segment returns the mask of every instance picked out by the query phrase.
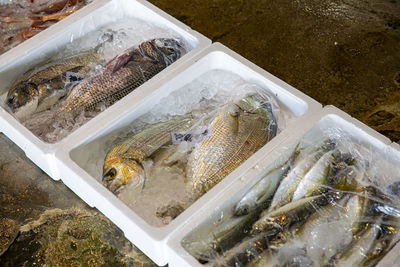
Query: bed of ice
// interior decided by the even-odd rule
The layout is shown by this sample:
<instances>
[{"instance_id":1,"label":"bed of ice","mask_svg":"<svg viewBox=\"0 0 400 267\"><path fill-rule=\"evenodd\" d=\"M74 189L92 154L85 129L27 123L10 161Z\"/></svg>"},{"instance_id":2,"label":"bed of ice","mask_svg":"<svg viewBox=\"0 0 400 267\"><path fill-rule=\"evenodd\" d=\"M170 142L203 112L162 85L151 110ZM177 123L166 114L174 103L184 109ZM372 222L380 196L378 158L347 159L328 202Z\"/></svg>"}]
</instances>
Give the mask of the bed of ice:
<instances>
[{"instance_id":1,"label":"bed of ice","mask_svg":"<svg viewBox=\"0 0 400 267\"><path fill-rule=\"evenodd\" d=\"M344 153L350 153L357 161L361 175L356 176L360 186L376 188L381 196L370 198L377 203L381 203L383 208L377 209L381 214L362 218L362 221L372 223L382 220L382 213L393 216L385 219L383 225L392 226L397 230L397 240L400 236L399 232L400 226L400 192L399 155L387 147L380 147L364 137L360 137L351 130L346 130L336 126L334 121L329 119L321 121L301 139L297 147L306 152L305 156L314 148L325 140L336 140L338 144L337 148ZM335 253L348 246L355 236L349 227L348 211L339 199L335 208L325 216L321 224L315 226L310 225L302 236L293 234L297 228L296 224L283 233L286 242L280 247L267 250L260 256L255 255L255 259L259 261L257 265L248 264L248 266L264 266L265 262L274 266L322 266L322 260L330 259ZM204 241L207 236L211 239L217 226L227 221L232 220L234 207L251 187L246 187L232 196L224 203L217 203L216 210L197 227L183 238L182 245L186 250L206 266L211 266L223 262L220 252L212 251L212 258L198 254L199 247L211 247ZM268 172L285 162L293 152L297 144L286 148L284 153L262 171L256 180L261 180ZM241 237L235 241L239 244L248 235L249 227L240 234ZM323 208L315 208L315 213L324 213ZM360 192L352 191L350 195L363 194ZM233 241L231 247L236 245Z\"/></svg>"},{"instance_id":2,"label":"bed of ice","mask_svg":"<svg viewBox=\"0 0 400 267\"><path fill-rule=\"evenodd\" d=\"M146 125L169 120L177 115L183 115L189 112L193 114L196 120L195 129L201 129L206 126L220 108L241 98L251 92L257 92L272 101L274 114L277 119L279 128L278 132L285 127L284 121L289 115L287 111L282 111L273 98L268 95L268 90L249 83L236 74L221 70L212 70L205 73L181 88L174 91L167 96L158 100L152 101L152 107L148 112L134 120L129 126L112 133L106 137L100 138L77 150L72 152L72 157L76 163L101 182L104 159L107 152L116 144L132 132L138 132ZM159 227L166 225L191 204L186 202L186 189L185 166L188 155L196 142L185 142L172 144L164 147L155 153L151 158L152 162L150 168L151 176L146 179L144 188L139 190L135 188L125 187L117 196L136 213L152 225ZM87 155L82 156L83 149Z\"/></svg>"},{"instance_id":3,"label":"bed of ice","mask_svg":"<svg viewBox=\"0 0 400 267\"><path fill-rule=\"evenodd\" d=\"M50 61L52 62L61 61L65 58L80 52L96 48L101 55L101 62L106 62L118 55L122 54L126 49L137 46L144 41L159 38L174 38L180 40L187 52L194 48L190 44L178 36L175 32L170 29L144 21L137 19L131 18L117 21L92 32L81 38L77 39L71 34L71 42L59 50L56 54L47 56L45 61L37 63L35 66L39 68ZM101 112L106 109L106 105L99 105L93 110L83 112L77 116L65 116L62 121L58 120L51 125L47 124L43 125L43 121L52 121L55 112L61 104L61 100L50 109L43 112L35 113L22 121L25 126L41 139L46 142L53 143L57 142ZM1 106L11 113L5 103L7 92L0 96ZM93 68L96 69L101 69L100 65Z\"/></svg>"}]
</instances>

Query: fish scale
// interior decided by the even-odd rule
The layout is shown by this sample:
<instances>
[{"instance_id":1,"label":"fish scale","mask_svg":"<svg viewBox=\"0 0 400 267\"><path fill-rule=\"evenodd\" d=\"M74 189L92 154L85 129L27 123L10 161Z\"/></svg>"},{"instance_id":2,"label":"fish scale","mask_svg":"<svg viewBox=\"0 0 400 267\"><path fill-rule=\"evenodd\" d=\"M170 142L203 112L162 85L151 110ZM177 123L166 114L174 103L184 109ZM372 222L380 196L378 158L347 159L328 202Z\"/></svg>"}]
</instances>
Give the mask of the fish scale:
<instances>
[{"instance_id":1,"label":"fish scale","mask_svg":"<svg viewBox=\"0 0 400 267\"><path fill-rule=\"evenodd\" d=\"M189 168L189 177L192 182L190 191L193 198L201 195L223 179L269 141L276 133L271 134L268 130L270 123L276 123L271 111L264 114L251 113L240 108L237 114L232 114L229 107L219 112L211 127L211 135L205 138L193 152L188 164Z\"/></svg>"},{"instance_id":2,"label":"fish scale","mask_svg":"<svg viewBox=\"0 0 400 267\"><path fill-rule=\"evenodd\" d=\"M146 178L145 167L147 158L149 157L162 146L170 142L172 138L171 133L178 131L184 131L191 127L193 120L190 114L189 115L177 117L169 121L157 123L146 127L141 131L128 137L123 141L114 146L107 154L104 162L103 171L103 181L108 188L114 192L118 191L125 185L129 183L133 184L137 186L141 184L143 185Z\"/></svg>"},{"instance_id":3,"label":"fish scale","mask_svg":"<svg viewBox=\"0 0 400 267\"><path fill-rule=\"evenodd\" d=\"M35 68L22 75L11 87L8 93L6 102L16 117L23 118L33 113L41 111L50 107L62 97L67 94L70 89L75 85L76 81L87 75L91 69L90 64L95 63L97 64L100 60L100 56L94 49L60 60L56 60L46 64L39 68ZM70 80L73 75L75 78Z\"/></svg>"},{"instance_id":4,"label":"fish scale","mask_svg":"<svg viewBox=\"0 0 400 267\"><path fill-rule=\"evenodd\" d=\"M161 39L155 39L141 43L138 48L133 48L118 56L113 59L105 65L103 70L96 73L88 77L72 89L64 104L56 113L61 114L65 112L74 112L83 109L91 109L101 102L110 105L119 100L160 72L186 52L184 48L181 46L180 42L174 39Z\"/></svg>"},{"instance_id":5,"label":"fish scale","mask_svg":"<svg viewBox=\"0 0 400 267\"><path fill-rule=\"evenodd\" d=\"M192 122L191 116L185 116L177 119L159 123L149 126L140 132L128 138L124 141L115 146L107 155L106 161L116 157L134 158L140 161L145 158L150 156L163 145L167 143L171 140L171 133L175 131L187 129L191 126Z\"/></svg>"},{"instance_id":6,"label":"fish scale","mask_svg":"<svg viewBox=\"0 0 400 267\"><path fill-rule=\"evenodd\" d=\"M92 108L97 104L106 101L108 105L122 98L158 73L166 67L163 63L156 64L149 62L140 62L136 64L129 64L129 66L120 69L115 72L109 71L102 72L90 77L75 87L69 96L66 104L61 111L72 111L77 110L80 108ZM140 71L140 68L147 70L145 71Z\"/></svg>"}]
</instances>

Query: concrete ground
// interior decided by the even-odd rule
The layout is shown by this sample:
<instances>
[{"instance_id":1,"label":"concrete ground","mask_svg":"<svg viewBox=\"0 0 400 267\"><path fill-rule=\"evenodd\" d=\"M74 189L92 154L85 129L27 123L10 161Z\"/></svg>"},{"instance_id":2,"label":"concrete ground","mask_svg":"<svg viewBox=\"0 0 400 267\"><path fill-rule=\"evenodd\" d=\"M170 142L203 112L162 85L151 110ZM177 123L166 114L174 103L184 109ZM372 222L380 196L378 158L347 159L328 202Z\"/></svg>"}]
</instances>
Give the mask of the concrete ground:
<instances>
[{"instance_id":1,"label":"concrete ground","mask_svg":"<svg viewBox=\"0 0 400 267\"><path fill-rule=\"evenodd\" d=\"M334 105L367 124L396 142L400 140L400 0L241 0L194 0L190 1L170 0L151 0L149 1L214 41L222 43L286 82L325 105Z\"/></svg>"}]
</instances>

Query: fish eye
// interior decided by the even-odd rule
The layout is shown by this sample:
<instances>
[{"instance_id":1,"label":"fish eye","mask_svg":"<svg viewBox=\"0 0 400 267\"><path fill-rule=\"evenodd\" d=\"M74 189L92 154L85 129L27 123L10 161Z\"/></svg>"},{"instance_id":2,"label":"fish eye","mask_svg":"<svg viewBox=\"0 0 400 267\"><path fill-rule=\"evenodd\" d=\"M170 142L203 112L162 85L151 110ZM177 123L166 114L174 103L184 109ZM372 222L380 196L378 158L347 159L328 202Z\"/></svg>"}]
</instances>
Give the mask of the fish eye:
<instances>
[{"instance_id":1,"label":"fish eye","mask_svg":"<svg viewBox=\"0 0 400 267\"><path fill-rule=\"evenodd\" d=\"M13 104L15 101L15 97L16 99L15 95L13 95L7 100L9 104Z\"/></svg>"},{"instance_id":2,"label":"fish eye","mask_svg":"<svg viewBox=\"0 0 400 267\"><path fill-rule=\"evenodd\" d=\"M160 47L163 46L163 43L158 39L155 40L155 44ZM165 44L164 45L165 45Z\"/></svg>"},{"instance_id":3,"label":"fish eye","mask_svg":"<svg viewBox=\"0 0 400 267\"><path fill-rule=\"evenodd\" d=\"M103 180L109 181L110 180L114 179L117 174L117 172L115 168L110 168L103 176Z\"/></svg>"}]
</instances>

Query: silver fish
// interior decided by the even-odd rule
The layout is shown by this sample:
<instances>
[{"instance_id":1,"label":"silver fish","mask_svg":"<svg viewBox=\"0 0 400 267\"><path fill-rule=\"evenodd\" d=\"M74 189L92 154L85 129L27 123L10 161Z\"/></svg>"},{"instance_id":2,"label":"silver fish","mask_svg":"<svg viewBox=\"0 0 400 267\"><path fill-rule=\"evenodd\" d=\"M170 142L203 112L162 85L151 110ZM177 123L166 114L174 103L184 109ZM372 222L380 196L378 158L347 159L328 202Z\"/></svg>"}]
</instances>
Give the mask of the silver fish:
<instances>
[{"instance_id":1,"label":"silver fish","mask_svg":"<svg viewBox=\"0 0 400 267\"><path fill-rule=\"evenodd\" d=\"M305 197L309 197L315 193L321 193L321 189L328 185L328 177L331 175L334 161L335 161L335 155L336 150L330 151L324 154L315 164L305 175L298 184L296 189L293 194L292 201Z\"/></svg>"},{"instance_id":2,"label":"silver fish","mask_svg":"<svg viewBox=\"0 0 400 267\"><path fill-rule=\"evenodd\" d=\"M266 210L262 213L259 220L253 224L251 234L256 234L260 232L264 232L279 229L283 232L289 226L295 222L305 220L311 213L315 211L321 207L326 205L343 197L343 194L339 192L332 192L322 195L312 196L307 198L303 198L293 202L291 202L277 209L272 211Z\"/></svg>"},{"instance_id":3,"label":"silver fish","mask_svg":"<svg viewBox=\"0 0 400 267\"><path fill-rule=\"evenodd\" d=\"M205 227L195 231L183 239L182 244L188 252L198 259L206 261L212 260L217 254L217 253L228 249L244 237L254 221L258 218L255 213L250 213L240 217L230 217L224 218L222 222L208 224L209 227Z\"/></svg>"},{"instance_id":4,"label":"silver fish","mask_svg":"<svg viewBox=\"0 0 400 267\"><path fill-rule=\"evenodd\" d=\"M259 206L267 200L272 197L276 190L282 178L286 175L290 168L289 164L281 166L272 170L249 190L245 195L236 205L234 209L234 214L237 216L247 214Z\"/></svg>"},{"instance_id":5,"label":"silver fish","mask_svg":"<svg viewBox=\"0 0 400 267\"><path fill-rule=\"evenodd\" d=\"M333 266L341 267L356 266L363 266L363 261L366 260L367 256L374 247L377 241L377 238L381 231L381 227L377 224L369 224L365 230L356 238L353 241L349 246L347 246L343 253L339 254L335 256L333 262Z\"/></svg>"},{"instance_id":6,"label":"silver fish","mask_svg":"<svg viewBox=\"0 0 400 267\"><path fill-rule=\"evenodd\" d=\"M293 195L298 185L306 174L323 155L328 152L323 148L318 148L317 150L306 156L299 161L294 168L292 168L288 174L281 182L272 200L269 210L272 211L292 201Z\"/></svg>"}]
</instances>

